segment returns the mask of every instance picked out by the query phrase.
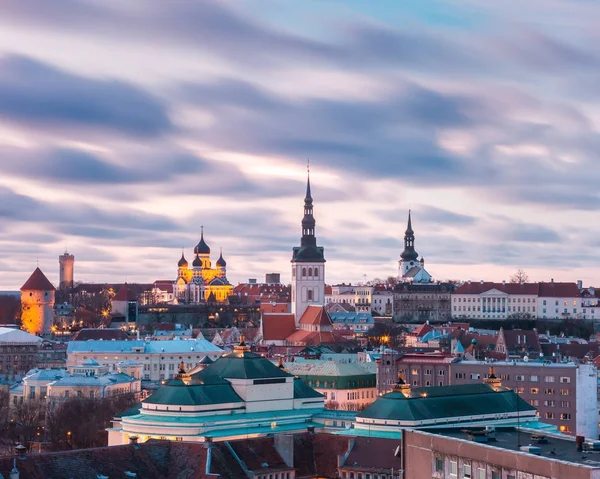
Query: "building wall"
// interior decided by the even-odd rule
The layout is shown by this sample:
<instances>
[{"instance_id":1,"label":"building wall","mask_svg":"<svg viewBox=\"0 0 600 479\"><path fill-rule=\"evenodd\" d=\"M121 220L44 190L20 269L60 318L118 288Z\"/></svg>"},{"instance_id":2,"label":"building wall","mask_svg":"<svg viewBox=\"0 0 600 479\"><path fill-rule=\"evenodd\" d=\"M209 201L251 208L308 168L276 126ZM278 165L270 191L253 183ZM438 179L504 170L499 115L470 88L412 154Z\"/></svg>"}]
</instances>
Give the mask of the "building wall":
<instances>
[{"instance_id":1,"label":"building wall","mask_svg":"<svg viewBox=\"0 0 600 479\"><path fill-rule=\"evenodd\" d=\"M499 473L499 478L506 479L512 477L519 479L541 479L558 478L581 479L595 479L600 478L600 470L595 470L576 464L563 462L530 454L505 450L458 439L445 437L414 430L404 430L405 440L405 479L430 477L435 478L464 478L464 464L470 464L472 471L471 477L478 479L478 468L485 469L485 479L490 479L493 471ZM441 472L436 472L436 458L442 459L445 471ZM450 475L450 461L457 463L458 475Z\"/></svg>"},{"instance_id":2,"label":"building wall","mask_svg":"<svg viewBox=\"0 0 600 479\"><path fill-rule=\"evenodd\" d=\"M417 284L401 283L396 286L394 293L394 316L401 319L411 319L432 320L436 321L443 320L451 319L451 293L453 286L449 284L442 283L438 284Z\"/></svg>"},{"instance_id":3,"label":"building wall","mask_svg":"<svg viewBox=\"0 0 600 479\"><path fill-rule=\"evenodd\" d=\"M325 297L325 282L324 278L325 272L325 265L322 263L298 263L294 262L292 265L292 295L291 304L292 312L296 317L296 325L309 305L316 305L320 306L324 305ZM309 274L312 269L313 275Z\"/></svg>"},{"instance_id":4,"label":"building wall","mask_svg":"<svg viewBox=\"0 0 600 479\"><path fill-rule=\"evenodd\" d=\"M374 402L378 397L378 392L376 387L372 387L368 388L339 389L325 388L313 388L317 391L325 396L325 403L332 402L338 403L336 409L352 411L359 411L365 408Z\"/></svg>"},{"instance_id":5,"label":"building wall","mask_svg":"<svg viewBox=\"0 0 600 479\"><path fill-rule=\"evenodd\" d=\"M100 364L104 366L108 366L111 372L117 372L119 362L127 360L133 360L142 364L142 379L156 381L173 378L177 374L179 365L183 360L187 370L192 369L205 356L209 356L212 360L216 360L222 354L217 352L203 353L195 352L190 355L186 355L179 353L169 353L165 354L134 352L117 352L106 353L98 351L87 352L74 352L69 354L67 360L67 368L78 364L82 364L85 360L91 358L95 360Z\"/></svg>"},{"instance_id":6,"label":"building wall","mask_svg":"<svg viewBox=\"0 0 600 479\"><path fill-rule=\"evenodd\" d=\"M37 343L12 343L0 342L0 375L9 376L16 374L22 374L35 367L37 363Z\"/></svg>"},{"instance_id":7,"label":"building wall","mask_svg":"<svg viewBox=\"0 0 600 479\"><path fill-rule=\"evenodd\" d=\"M38 335L49 334L53 323L54 315L55 291L49 291L23 290L21 293L22 313L21 319L24 329L29 333Z\"/></svg>"},{"instance_id":8,"label":"building wall","mask_svg":"<svg viewBox=\"0 0 600 479\"><path fill-rule=\"evenodd\" d=\"M66 253L59 256L59 288L69 288L73 287L74 281L74 256L70 254Z\"/></svg>"},{"instance_id":9,"label":"building wall","mask_svg":"<svg viewBox=\"0 0 600 479\"><path fill-rule=\"evenodd\" d=\"M588 438L598 438L598 422L591 419L598 416L598 412L597 393L597 369L592 365L587 364L585 365L579 365L576 370L575 381L575 406L576 410L575 425L575 430L578 435L582 435Z\"/></svg>"}]
</instances>

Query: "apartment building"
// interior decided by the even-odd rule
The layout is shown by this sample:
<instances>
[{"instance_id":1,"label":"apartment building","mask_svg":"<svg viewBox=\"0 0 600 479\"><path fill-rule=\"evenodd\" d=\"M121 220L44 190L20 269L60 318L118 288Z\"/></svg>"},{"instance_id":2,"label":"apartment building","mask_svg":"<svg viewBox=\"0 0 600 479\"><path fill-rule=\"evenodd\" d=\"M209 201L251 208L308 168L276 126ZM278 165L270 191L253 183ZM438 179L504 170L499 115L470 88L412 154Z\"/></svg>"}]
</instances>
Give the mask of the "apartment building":
<instances>
[{"instance_id":1,"label":"apartment building","mask_svg":"<svg viewBox=\"0 0 600 479\"><path fill-rule=\"evenodd\" d=\"M378 394L391 391L398 378L402 378L408 385L421 387L478 383L487 378L490 366L494 366L496 376L501 380L502 385L517 391L522 398L537 409L541 420L547 423L555 425L565 434L580 435L590 438L598 438L597 369L593 364L559 363L520 360L502 361L469 361L442 354L413 354L401 355L386 352L378 361Z\"/></svg>"}]
</instances>

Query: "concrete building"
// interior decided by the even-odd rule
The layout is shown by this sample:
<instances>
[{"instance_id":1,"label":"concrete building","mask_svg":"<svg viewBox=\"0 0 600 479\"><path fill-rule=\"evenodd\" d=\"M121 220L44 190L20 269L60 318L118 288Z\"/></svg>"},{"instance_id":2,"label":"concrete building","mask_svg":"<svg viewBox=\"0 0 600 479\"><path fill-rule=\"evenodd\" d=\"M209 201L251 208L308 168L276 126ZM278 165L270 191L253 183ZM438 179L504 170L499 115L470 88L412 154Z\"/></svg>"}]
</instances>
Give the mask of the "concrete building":
<instances>
[{"instance_id":1,"label":"concrete building","mask_svg":"<svg viewBox=\"0 0 600 479\"><path fill-rule=\"evenodd\" d=\"M41 338L16 328L4 327L0 327L0 375L9 376L21 375L28 371L36 366L38 358L37 356L39 347L42 342Z\"/></svg>"},{"instance_id":2,"label":"concrete building","mask_svg":"<svg viewBox=\"0 0 600 479\"><path fill-rule=\"evenodd\" d=\"M291 308L298 324L306 309L310 306L320 306L324 305L325 285L325 267L324 248L317 246L315 231L316 223L313 214L313 199L311 194L310 177L307 181L306 195L304 201L304 216L302 220L302 229L301 246L293 248L292 261L291 259L292 271Z\"/></svg>"},{"instance_id":3,"label":"concrete building","mask_svg":"<svg viewBox=\"0 0 600 479\"><path fill-rule=\"evenodd\" d=\"M214 360L223 355L223 350L204 339L199 340L116 340L112 341L94 340L69 342L67 350L67 367L79 365L89 359L93 359L103 366L107 366L111 372L117 371L119 363L128 360L132 360L142 364L142 380L160 381L172 378L176 375L180 364L183 360L186 368L191 369L203 358L207 356Z\"/></svg>"},{"instance_id":4,"label":"concrete building","mask_svg":"<svg viewBox=\"0 0 600 479\"><path fill-rule=\"evenodd\" d=\"M373 314L377 313L378 315L385 316L394 316L394 294L392 290L382 290L375 288L372 295L372 305L371 310Z\"/></svg>"},{"instance_id":5,"label":"concrete building","mask_svg":"<svg viewBox=\"0 0 600 479\"><path fill-rule=\"evenodd\" d=\"M69 254L66 250L65 253L59 256L59 289L68 289L73 287L74 283L74 263L75 259L73 254Z\"/></svg>"},{"instance_id":6,"label":"concrete building","mask_svg":"<svg viewBox=\"0 0 600 479\"><path fill-rule=\"evenodd\" d=\"M38 266L32 274L21 288L21 295L22 313L21 318L24 329L32 334L41 335L46 335L50 333L54 318L55 288L50 282Z\"/></svg>"},{"instance_id":7,"label":"concrete building","mask_svg":"<svg viewBox=\"0 0 600 479\"><path fill-rule=\"evenodd\" d=\"M377 399L376 374L376 365L372 363L341 363L333 361L315 360L304 360L302 361L288 362L284 363L285 369L290 373L304 380L307 384L325 397L325 406L334 409L353 411L360 411Z\"/></svg>"},{"instance_id":8,"label":"concrete building","mask_svg":"<svg viewBox=\"0 0 600 479\"><path fill-rule=\"evenodd\" d=\"M455 285L448 283L414 283L398 283L394 290L394 317L399 320L417 319L423 321L442 321L451 319L451 295Z\"/></svg>"}]
</instances>

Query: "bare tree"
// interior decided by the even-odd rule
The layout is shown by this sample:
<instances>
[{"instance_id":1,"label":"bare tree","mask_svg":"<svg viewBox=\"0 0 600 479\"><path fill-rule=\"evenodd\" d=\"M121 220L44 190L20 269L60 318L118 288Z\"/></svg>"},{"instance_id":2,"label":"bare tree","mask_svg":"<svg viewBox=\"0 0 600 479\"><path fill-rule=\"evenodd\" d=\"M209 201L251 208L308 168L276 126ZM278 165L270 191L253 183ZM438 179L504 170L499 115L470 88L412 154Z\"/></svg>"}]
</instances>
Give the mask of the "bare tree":
<instances>
[{"instance_id":1,"label":"bare tree","mask_svg":"<svg viewBox=\"0 0 600 479\"><path fill-rule=\"evenodd\" d=\"M512 283L526 283L529 281L529 277L525 271L520 268L511 276L510 281Z\"/></svg>"},{"instance_id":2,"label":"bare tree","mask_svg":"<svg viewBox=\"0 0 600 479\"><path fill-rule=\"evenodd\" d=\"M32 441L36 438L36 434L44 424L46 408L46 402L41 400L26 400L15 405L12 411L12 416L11 420L14 424L14 439L19 441L29 448Z\"/></svg>"}]
</instances>

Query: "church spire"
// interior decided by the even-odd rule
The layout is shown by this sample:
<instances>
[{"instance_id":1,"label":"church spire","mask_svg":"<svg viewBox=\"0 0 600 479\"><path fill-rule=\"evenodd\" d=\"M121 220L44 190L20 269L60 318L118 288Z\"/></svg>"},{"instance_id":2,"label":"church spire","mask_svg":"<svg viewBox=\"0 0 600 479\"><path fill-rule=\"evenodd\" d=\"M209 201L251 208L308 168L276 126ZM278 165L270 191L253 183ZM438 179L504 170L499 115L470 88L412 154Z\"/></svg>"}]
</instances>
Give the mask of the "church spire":
<instances>
[{"instance_id":1,"label":"church spire","mask_svg":"<svg viewBox=\"0 0 600 479\"><path fill-rule=\"evenodd\" d=\"M401 255L401 259L405 261L409 261L416 262L418 258L418 253L415 251L414 246L415 237L414 232L412 228L411 211L409 209L407 228L405 232L404 241L404 250Z\"/></svg>"},{"instance_id":2,"label":"church spire","mask_svg":"<svg viewBox=\"0 0 600 479\"><path fill-rule=\"evenodd\" d=\"M414 236L414 232L412 228L411 214L411 210L409 209L408 219L408 223L406 232L407 236L409 234L413 234Z\"/></svg>"},{"instance_id":3,"label":"church spire","mask_svg":"<svg viewBox=\"0 0 600 479\"><path fill-rule=\"evenodd\" d=\"M313 200L311 195L310 180L310 173L308 170L307 175L307 180L306 195L304 201L304 216L302 220L302 230L301 247L316 246L315 227L316 223L313 214Z\"/></svg>"}]
</instances>

